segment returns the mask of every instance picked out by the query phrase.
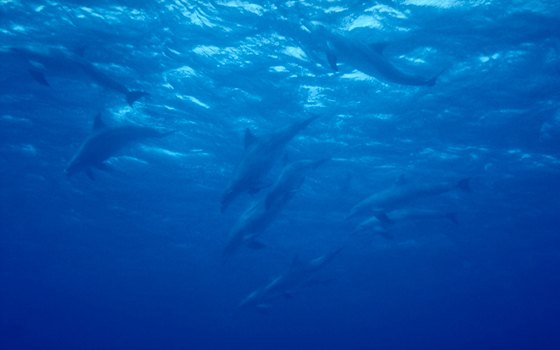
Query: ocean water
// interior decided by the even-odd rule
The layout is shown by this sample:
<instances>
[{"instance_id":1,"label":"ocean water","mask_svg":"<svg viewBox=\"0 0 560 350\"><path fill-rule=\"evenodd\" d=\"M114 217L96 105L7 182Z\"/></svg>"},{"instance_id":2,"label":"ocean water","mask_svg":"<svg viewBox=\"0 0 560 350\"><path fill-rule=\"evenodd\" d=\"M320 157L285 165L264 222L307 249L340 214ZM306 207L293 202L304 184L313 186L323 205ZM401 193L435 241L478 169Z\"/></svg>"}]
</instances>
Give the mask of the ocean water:
<instances>
[{"instance_id":1,"label":"ocean water","mask_svg":"<svg viewBox=\"0 0 560 350\"><path fill-rule=\"evenodd\" d=\"M557 1L506 0L288 1L61 1L0 0L0 349L560 349L560 181L560 6ZM280 193L287 199L273 211L265 209L264 223L229 258L223 253L237 225L247 224L247 207L265 203L282 171L295 161L330 159L306 174L303 184L293 182ZM246 128L260 141L311 116L317 119L245 169L259 177L258 190L247 185L221 213L219 204L252 144L243 149ZM163 137L133 140L117 148L124 135L104 139L90 152L104 156L74 174L64 173L86 139L107 130L123 130L130 126L145 127ZM360 218L347 218L360 201L373 195L400 198L391 206L377 206ZM239 305L250 295L264 290L279 277L286 284L247 307ZM126 99L128 91L146 92L134 102ZM313 260L342 248L332 261ZM107 127L92 129L98 113ZM470 192L453 186L462 179L468 183ZM357 229L369 217L376 225Z\"/></svg>"}]
</instances>

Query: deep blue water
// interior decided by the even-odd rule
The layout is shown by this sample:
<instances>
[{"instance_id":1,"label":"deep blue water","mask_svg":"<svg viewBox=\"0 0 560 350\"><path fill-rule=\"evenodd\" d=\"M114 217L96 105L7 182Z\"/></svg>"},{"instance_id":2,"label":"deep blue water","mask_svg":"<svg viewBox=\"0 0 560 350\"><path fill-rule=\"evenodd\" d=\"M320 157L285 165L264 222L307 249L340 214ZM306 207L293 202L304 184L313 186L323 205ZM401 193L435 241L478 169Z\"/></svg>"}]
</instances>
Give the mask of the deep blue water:
<instances>
[{"instance_id":1,"label":"deep blue water","mask_svg":"<svg viewBox=\"0 0 560 350\"><path fill-rule=\"evenodd\" d=\"M46 1L2 0L0 12L0 349L560 349L560 110L560 6L557 1L451 0L251 2L242 1ZM458 223L443 219L386 223L390 238L372 230L355 233L356 222L344 219L355 205L368 196L396 187L399 177L412 186L470 179L471 193L453 189L442 194L415 199L402 207L454 213ZM222 256L231 229L248 206L264 197L287 162L328 157L332 160L308 174L304 183L259 237L267 246L261 250L242 248L226 262ZM246 128L261 137L313 115L320 117L294 137L266 174L264 188L257 194L241 194L224 213L220 213L220 200L244 154L243 137ZM107 160L111 172L94 170L94 181L84 172L69 177L63 172L92 130L93 117L99 112L109 126L140 125L174 133L166 137L134 143ZM412 86L358 71L355 63L339 59L334 70L328 54L332 48L305 29L317 22L367 51L372 43L385 43L384 58L400 71L428 78L440 73L434 86ZM342 246L342 253L310 277L310 286L298 285L263 308L237 309L244 297L289 270L295 256L307 262ZM79 62L130 89L150 93L129 106L119 88L105 86L74 63ZM18 49L52 58L53 62L18 54Z\"/></svg>"}]
</instances>

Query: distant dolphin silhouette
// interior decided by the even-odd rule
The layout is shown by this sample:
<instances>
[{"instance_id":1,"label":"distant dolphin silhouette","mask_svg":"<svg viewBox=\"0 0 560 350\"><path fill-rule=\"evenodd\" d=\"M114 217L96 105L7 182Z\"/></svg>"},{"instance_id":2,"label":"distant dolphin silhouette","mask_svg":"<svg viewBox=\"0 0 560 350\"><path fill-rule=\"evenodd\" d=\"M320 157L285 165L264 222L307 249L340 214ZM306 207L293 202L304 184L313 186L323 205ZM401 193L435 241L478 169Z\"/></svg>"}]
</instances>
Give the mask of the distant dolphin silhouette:
<instances>
[{"instance_id":1,"label":"distant dolphin silhouette","mask_svg":"<svg viewBox=\"0 0 560 350\"><path fill-rule=\"evenodd\" d=\"M373 194L361 201L352 208L350 214L346 217L349 219L359 216L365 216L375 214L381 221L390 222L390 217L387 216L387 213L408 204L417 199L439 195L457 189L466 192L470 192L470 178L465 178L457 182L448 182L433 184L398 184L391 187L384 191Z\"/></svg>"},{"instance_id":2,"label":"distant dolphin silhouette","mask_svg":"<svg viewBox=\"0 0 560 350\"><path fill-rule=\"evenodd\" d=\"M409 74L402 71L397 68L383 55L383 51L387 44L385 43L366 45L353 41L327 29L322 24L308 25L310 30L318 37L323 46L322 47L325 52L327 60L330 66L334 71L338 71L338 62L341 61L370 76L382 79L386 81L403 85L422 86L434 86L438 77L445 71L442 71L430 78Z\"/></svg>"},{"instance_id":3,"label":"distant dolphin silhouette","mask_svg":"<svg viewBox=\"0 0 560 350\"><path fill-rule=\"evenodd\" d=\"M92 181L94 177L92 169L97 169L105 171L109 171L113 170L104 162L108 159L116 154L125 147L134 143L143 141L150 138L157 138L166 136L170 133L163 133L155 129L149 127L135 126L128 126L108 127L103 123L100 113L95 116L93 132L84 142L65 170L66 175L71 176L78 172L84 171Z\"/></svg>"},{"instance_id":4,"label":"distant dolphin silhouette","mask_svg":"<svg viewBox=\"0 0 560 350\"><path fill-rule=\"evenodd\" d=\"M313 121L319 117L313 116L272 133L267 136L259 137L254 136L250 130L246 128L245 137L245 149L243 157L236 170L227 188L222 197L221 204L221 212L224 212L234 199L243 193L257 193L265 186L263 182L265 177L281 155L288 142Z\"/></svg>"},{"instance_id":5,"label":"distant dolphin silhouette","mask_svg":"<svg viewBox=\"0 0 560 350\"><path fill-rule=\"evenodd\" d=\"M11 51L26 61L29 65L28 71L34 80L40 84L46 86L51 86L45 75L52 72L63 72L73 74L83 74L98 85L104 88L124 95L127 102L131 107L139 98L150 95L147 92L131 90L117 80L108 75L91 63L76 55L60 50L50 50L46 53L27 49L13 47Z\"/></svg>"},{"instance_id":6,"label":"distant dolphin silhouette","mask_svg":"<svg viewBox=\"0 0 560 350\"><path fill-rule=\"evenodd\" d=\"M261 311L265 311L270 308L270 304L281 297L288 298L292 298L294 290L308 283L312 283L315 273L320 270L333 261L336 256L343 250L339 248L307 262L303 262L296 256L292 262L289 270L273 279L269 284L252 292L239 303L238 310L254 307Z\"/></svg>"}]
</instances>

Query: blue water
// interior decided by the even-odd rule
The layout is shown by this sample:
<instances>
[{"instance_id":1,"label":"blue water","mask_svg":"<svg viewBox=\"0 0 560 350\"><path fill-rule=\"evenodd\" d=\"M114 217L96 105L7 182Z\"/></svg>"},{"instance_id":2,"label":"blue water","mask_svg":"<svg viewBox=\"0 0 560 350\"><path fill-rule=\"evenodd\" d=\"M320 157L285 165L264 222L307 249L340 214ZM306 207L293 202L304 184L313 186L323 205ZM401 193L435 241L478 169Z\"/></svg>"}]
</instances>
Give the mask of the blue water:
<instances>
[{"instance_id":1,"label":"blue water","mask_svg":"<svg viewBox=\"0 0 560 350\"><path fill-rule=\"evenodd\" d=\"M444 0L255 2L239 1L46 1L2 0L0 12L0 349L560 349L560 197L560 6L557 1ZM267 248L256 250L243 248L225 263L221 257L232 227L247 207L267 192L240 195L222 215L219 202L243 155L243 135L247 127L260 137L312 115L320 117L292 140L265 179L272 184L287 161L330 157L330 162L309 174L303 185L260 237ZM436 184L470 177L471 193L455 191L416 200L410 207L455 212L458 224L443 220L409 221L389 226L392 240L370 231L354 233L354 224L345 219L353 206L369 195L391 188L400 177L413 184ZM351 40L363 43L388 43L383 54L396 68L428 78L443 70L434 86L410 86L363 73L341 60L336 73L300 25L313 20ZM91 132L94 115L100 112L108 125L140 125L175 132L167 137L134 144L108 159L112 172L96 171L92 181L84 172L68 178L63 171ZM289 270L295 255L306 262L343 246L341 254L314 275L324 283L298 287L263 310L236 308L247 295ZM50 67L15 54L13 48L44 52L60 51L84 61L127 88L150 93L130 106L122 94L61 63ZM49 86L29 73L41 71Z\"/></svg>"}]
</instances>

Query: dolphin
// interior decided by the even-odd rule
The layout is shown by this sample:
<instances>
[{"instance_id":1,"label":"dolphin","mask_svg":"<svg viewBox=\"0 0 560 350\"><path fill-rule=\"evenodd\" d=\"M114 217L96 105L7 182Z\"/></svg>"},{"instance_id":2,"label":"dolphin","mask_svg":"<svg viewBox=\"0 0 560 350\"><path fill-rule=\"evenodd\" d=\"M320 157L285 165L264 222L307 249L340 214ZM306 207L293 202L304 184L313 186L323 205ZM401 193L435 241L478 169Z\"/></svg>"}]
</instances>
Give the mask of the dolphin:
<instances>
[{"instance_id":1,"label":"dolphin","mask_svg":"<svg viewBox=\"0 0 560 350\"><path fill-rule=\"evenodd\" d=\"M105 171L112 171L105 161L116 154L123 148L131 144L143 141L150 138L160 138L168 135L169 133L163 133L153 128L140 126L129 126L107 127L102 120L100 113L95 116L93 128L93 133L85 140L76 154L70 162L64 172L70 177L78 172L84 171L90 179L94 179L93 170L94 168Z\"/></svg>"},{"instance_id":2,"label":"dolphin","mask_svg":"<svg viewBox=\"0 0 560 350\"><path fill-rule=\"evenodd\" d=\"M43 52L21 48L14 47L9 50L27 62L28 66L28 71L32 78L40 84L48 87L50 84L46 76L47 73L59 73L73 75L84 75L95 83L101 87L124 95L127 102L131 107L139 98L150 95L146 92L130 89L117 80L111 77L91 63L79 56L59 49L51 49L46 52Z\"/></svg>"},{"instance_id":3,"label":"dolphin","mask_svg":"<svg viewBox=\"0 0 560 350\"><path fill-rule=\"evenodd\" d=\"M420 86L434 86L438 78L445 70L440 71L439 73L429 78L411 74L401 71L386 58L383 52L387 44L381 43L367 45L353 41L333 31L330 31L321 24L308 24L309 30L316 35L325 53L329 65L334 71L338 71L338 62L341 61L370 76L382 79L386 81L403 85Z\"/></svg>"},{"instance_id":4,"label":"dolphin","mask_svg":"<svg viewBox=\"0 0 560 350\"><path fill-rule=\"evenodd\" d=\"M244 244L252 248L259 249L266 246L256 238L266 230L285 206L291 199L304 182L307 172L325 163L329 159L322 159L320 160L302 160L294 162L285 166L276 182L266 196L254 202L240 217L230 232L230 238L226 247L223 253L223 257L230 257Z\"/></svg>"},{"instance_id":5,"label":"dolphin","mask_svg":"<svg viewBox=\"0 0 560 350\"><path fill-rule=\"evenodd\" d=\"M265 186L263 182L264 178L280 156L288 142L319 116L313 116L302 121L293 124L277 131L264 137L257 137L247 128L245 132L245 149L243 157L221 199L221 212L223 213L235 198L244 193L249 193L253 194L258 192Z\"/></svg>"},{"instance_id":6,"label":"dolphin","mask_svg":"<svg viewBox=\"0 0 560 350\"><path fill-rule=\"evenodd\" d=\"M294 258L290 267L285 273L278 276L265 286L252 292L238 304L238 310L245 309L251 307L255 307L259 310L265 311L270 307L270 303L281 297L290 298L292 297L293 290L303 286L307 283L312 283L315 273L320 270L333 261L336 256L341 252L343 248L339 248L328 253L318 257L310 261L306 262L301 261L297 256Z\"/></svg>"},{"instance_id":7,"label":"dolphin","mask_svg":"<svg viewBox=\"0 0 560 350\"><path fill-rule=\"evenodd\" d=\"M410 203L417 199L435 196L458 189L464 192L470 192L470 178L464 178L457 182L447 182L435 184L423 184L419 185L407 184L398 184L384 191L373 194L361 201L352 208L347 218L348 219L360 216L374 214L382 221L390 222L390 218L387 217L387 213Z\"/></svg>"}]
</instances>

